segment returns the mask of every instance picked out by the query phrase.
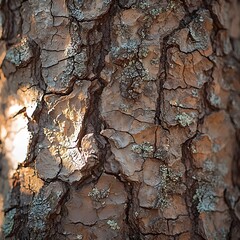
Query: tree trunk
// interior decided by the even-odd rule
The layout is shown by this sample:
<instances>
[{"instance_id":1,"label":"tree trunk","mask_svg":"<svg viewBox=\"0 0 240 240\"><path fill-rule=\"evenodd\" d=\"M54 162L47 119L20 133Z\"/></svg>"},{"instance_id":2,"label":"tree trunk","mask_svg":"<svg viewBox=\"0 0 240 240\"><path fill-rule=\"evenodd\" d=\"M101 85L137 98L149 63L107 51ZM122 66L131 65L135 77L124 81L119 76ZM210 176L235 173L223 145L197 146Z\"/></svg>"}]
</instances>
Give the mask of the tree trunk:
<instances>
[{"instance_id":1,"label":"tree trunk","mask_svg":"<svg viewBox=\"0 0 240 240\"><path fill-rule=\"evenodd\" d=\"M1 147L0 178L1 207L5 209L2 218L4 239L52 239L56 240L75 239L145 239L207 240L240 239L240 180L238 176L240 167L239 155L240 127L240 6L239 0L164 0L160 1L154 0L88 0L84 1L66 0L1 0L0 31L0 94ZM11 193L6 197L8 189Z\"/></svg>"}]
</instances>

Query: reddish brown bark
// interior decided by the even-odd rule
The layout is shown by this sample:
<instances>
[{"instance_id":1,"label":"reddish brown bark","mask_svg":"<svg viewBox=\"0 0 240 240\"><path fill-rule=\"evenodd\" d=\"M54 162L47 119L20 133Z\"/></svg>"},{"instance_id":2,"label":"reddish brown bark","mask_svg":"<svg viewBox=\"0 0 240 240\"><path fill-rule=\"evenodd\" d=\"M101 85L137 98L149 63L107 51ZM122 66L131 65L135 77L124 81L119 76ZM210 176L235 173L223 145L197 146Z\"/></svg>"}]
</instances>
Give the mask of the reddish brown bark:
<instances>
[{"instance_id":1,"label":"reddish brown bark","mask_svg":"<svg viewBox=\"0 0 240 240\"><path fill-rule=\"evenodd\" d=\"M239 149L240 109L240 34L239 1L182 0L168 1L150 0L146 1L136 0L89 0L85 1L69 0L22 1L2 0L0 20L0 71L1 107L0 111L1 137L0 187L4 220L3 229L4 239L184 239L239 239L240 233ZM8 189L11 194L6 198Z\"/></svg>"}]
</instances>

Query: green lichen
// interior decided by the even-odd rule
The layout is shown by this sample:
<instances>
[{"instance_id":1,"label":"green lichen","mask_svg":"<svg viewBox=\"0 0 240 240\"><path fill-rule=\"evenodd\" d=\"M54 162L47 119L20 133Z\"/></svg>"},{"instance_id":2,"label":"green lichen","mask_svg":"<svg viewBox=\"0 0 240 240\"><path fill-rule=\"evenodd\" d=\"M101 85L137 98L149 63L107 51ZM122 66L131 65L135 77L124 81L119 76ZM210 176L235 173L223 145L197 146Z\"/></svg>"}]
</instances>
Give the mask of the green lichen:
<instances>
[{"instance_id":1,"label":"green lichen","mask_svg":"<svg viewBox=\"0 0 240 240\"><path fill-rule=\"evenodd\" d=\"M174 10L176 7L177 6L175 1L173 0L171 0L170 2L169 0L166 10Z\"/></svg>"},{"instance_id":2,"label":"green lichen","mask_svg":"<svg viewBox=\"0 0 240 240\"><path fill-rule=\"evenodd\" d=\"M151 157L153 157L154 149L154 148L152 144L148 142L145 142L141 144L133 144L133 145L131 150L135 153L139 154L140 155L144 158Z\"/></svg>"},{"instance_id":3,"label":"green lichen","mask_svg":"<svg viewBox=\"0 0 240 240\"><path fill-rule=\"evenodd\" d=\"M127 40L129 41L125 42L119 46L115 47L113 46L111 49L111 53L113 57L113 58L118 59L126 59L130 60L136 56L138 52L139 45L138 41L134 40Z\"/></svg>"},{"instance_id":4,"label":"green lichen","mask_svg":"<svg viewBox=\"0 0 240 240\"><path fill-rule=\"evenodd\" d=\"M197 153L196 147L193 145L191 145L191 151L193 154Z\"/></svg>"},{"instance_id":5,"label":"green lichen","mask_svg":"<svg viewBox=\"0 0 240 240\"><path fill-rule=\"evenodd\" d=\"M7 212L4 219L3 230L4 235L7 236L11 234L13 230L14 226L14 217L16 213L16 209L14 208Z\"/></svg>"},{"instance_id":6,"label":"green lichen","mask_svg":"<svg viewBox=\"0 0 240 240\"><path fill-rule=\"evenodd\" d=\"M188 114L184 112L183 113L176 115L175 120L178 121L179 124L183 127L189 126L196 121L194 119L194 115L192 112L191 115Z\"/></svg>"},{"instance_id":7,"label":"green lichen","mask_svg":"<svg viewBox=\"0 0 240 240\"><path fill-rule=\"evenodd\" d=\"M198 97L198 90L196 89L194 89L190 92L192 92L192 96L194 97Z\"/></svg>"},{"instance_id":8,"label":"green lichen","mask_svg":"<svg viewBox=\"0 0 240 240\"><path fill-rule=\"evenodd\" d=\"M172 169L165 166L166 165L161 165L160 168L161 183L163 188L167 188L168 186L167 182L168 183L173 182L178 182L182 176L182 173L178 172L178 173L173 171Z\"/></svg>"},{"instance_id":9,"label":"green lichen","mask_svg":"<svg viewBox=\"0 0 240 240\"><path fill-rule=\"evenodd\" d=\"M164 146L159 147L156 151L155 150L154 157L163 161L166 161L169 157L169 155L168 148Z\"/></svg>"},{"instance_id":10,"label":"green lichen","mask_svg":"<svg viewBox=\"0 0 240 240\"><path fill-rule=\"evenodd\" d=\"M220 151L220 145L219 145L215 143L214 142L213 147L212 149L214 153L216 153Z\"/></svg>"},{"instance_id":11,"label":"green lichen","mask_svg":"<svg viewBox=\"0 0 240 240\"><path fill-rule=\"evenodd\" d=\"M170 203L168 199L168 195L166 194L158 194L158 195L157 199L155 203L155 207L158 208L162 209L162 210L170 206Z\"/></svg>"},{"instance_id":12,"label":"green lichen","mask_svg":"<svg viewBox=\"0 0 240 240\"><path fill-rule=\"evenodd\" d=\"M85 49L81 49L83 50L79 53L75 54L74 59L74 69L73 73L79 77L82 78L86 76L87 74L87 59L88 61L87 50Z\"/></svg>"},{"instance_id":13,"label":"green lichen","mask_svg":"<svg viewBox=\"0 0 240 240\"><path fill-rule=\"evenodd\" d=\"M226 162L222 162L224 163L219 163L217 167L218 174L222 174L220 175L225 176L228 172L229 170Z\"/></svg>"},{"instance_id":14,"label":"green lichen","mask_svg":"<svg viewBox=\"0 0 240 240\"><path fill-rule=\"evenodd\" d=\"M213 93L211 93L210 96L209 100L212 105L212 106L217 107L219 107L221 103L221 98Z\"/></svg>"},{"instance_id":15,"label":"green lichen","mask_svg":"<svg viewBox=\"0 0 240 240\"><path fill-rule=\"evenodd\" d=\"M214 172L215 168L215 166L214 162L208 159L205 161L204 160L203 167L203 171Z\"/></svg>"},{"instance_id":16,"label":"green lichen","mask_svg":"<svg viewBox=\"0 0 240 240\"><path fill-rule=\"evenodd\" d=\"M32 59L33 55L32 48L29 42L26 38L23 38L21 42L18 44L12 47L8 50L6 54L5 59L17 66L25 65Z\"/></svg>"},{"instance_id":17,"label":"green lichen","mask_svg":"<svg viewBox=\"0 0 240 240\"><path fill-rule=\"evenodd\" d=\"M151 4L147 1L140 1L139 5L138 6L140 9L144 11L144 14L145 12L147 16L154 19L158 17L160 13L165 11L166 9L161 7L160 8L158 4L154 5L151 2Z\"/></svg>"},{"instance_id":18,"label":"green lichen","mask_svg":"<svg viewBox=\"0 0 240 240\"><path fill-rule=\"evenodd\" d=\"M193 196L193 200L197 200L198 201L197 206L198 211L201 212L206 212L215 211L216 201L217 201L216 194L214 191L213 186L210 184L205 183L205 184L200 185L199 187L196 191L195 195Z\"/></svg>"},{"instance_id":19,"label":"green lichen","mask_svg":"<svg viewBox=\"0 0 240 240\"><path fill-rule=\"evenodd\" d=\"M161 62L160 61L158 58L154 58L150 60L150 64L153 65L157 65Z\"/></svg>"},{"instance_id":20,"label":"green lichen","mask_svg":"<svg viewBox=\"0 0 240 240\"><path fill-rule=\"evenodd\" d=\"M119 109L124 112L128 112L129 108L129 106L125 104L120 104Z\"/></svg>"},{"instance_id":21,"label":"green lichen","mask_svg":"<svg viewBox=\"0 0 240 240\"><path fill-rule=\"evenodd\" d=\"M90 196L92 200L96 201L100 201L100 200L108 197L110 192L110 191L109 187L108 189L100 189L100 190L96 187L94 187L88 194L89 198Z\"/></svg>"},{"instance_id":22,"label":"green lichen","mask_svg":"<svg viewBox=\"0 0 240 240\"><path fill-rule=\"evenodd\" d=\"M150 7L150 3L149 5L148 1L140 1L139 6L140 9L145 10L149 8Z\"/></svg>"},{"instance_id":23,"label":"green lichen","mask_svg":"<svg viewBox=\"0 0 240 240\"><path fill-rule=\"evenodd\" d=\"M161 8L154 8L150 10L149 13L154 19L158 17L156 16L160 16L158 15L164 10Z\"/></svg>"},{"instance_id":24,"label":"green lichen","mask_svg":"<svg viewBox=\"0 0 240 240\"><path fill-rule=\"evenodd\" d=\"M83 238L84 237L80 234L79 234L75 237L79 240L82 240Z\"/></svg>"},{"instance_id":25,"label":"green lichen","mask_svg":"<svg viewBox=\"0 0 240 240\"><path fill-rule=\"evenodd\" d=\"M103 0L103 3L107 5L112 1L110 0Z\"/></svg>"},{"instance_id":26,"label":"green lichen","mask_svg":"<svg viewBox=\"0 0 240 240\"><path fill-rule=\"evenodd\" d=\"M119 224L113 220L108 220L107 223L110 227L110 228L114 230L118 230L121 228L117 225Z\"/></svg>"},{"instance_id":27,"label":"green lichen","mask_svg":"<svg viewBox=\"0 0 240 240\"><path fill-rule=\"evenodd\" d=\"M122 23L119 24L115 26L117 27L116 32L120 37L121 35L123 39L125 37L123 36L128 36L132 33L131 32L129 25Z\"/></svg>"},{"instance_id":28,"label":"green lichen","mask_svg":"<svg viewBox=\"0 0 240 240\"><path fill-rule=\"evenodd\" d=\"M178 193L178 191L182 189L181 181L182 173L173 171L172 169L164 165L161 165L159 171L160 177L160 181L158 185L156 187L158 190L158 196L155 203L155 207L162 209L166 208L166 207L170 206L169 197L169 195L176 193Z\"/></svg>"},{"instance_id":29,"label":"green lichen","mask_svg":"<svg viewBox=\"0 0 240 240\"><path fill-rule=\"evenodd\" d=\"M216 205L218 198L216 192L217 192L217 188L225 187L224 178L228 171L228 168L227 168L225 163L214 163L212 160L208 159L203 163L203 175L198 176L194 179L198 180L199 186L196 190L195 194L193 197L193 201L198 203L197 204L197 208L199 212L206 212L215 211L216 209Z\"/></svg>"},{"instance_id":30,"label":"green lichen","mask_svg":"<svg viewBox=\"0 0 240 240\"><path fill-rule=\"evenodd\" d=\"M143 65L140 61L136 60L132 60L126 65L125 65L121 75L120 82L120 89L122 97L130 99L137 99L144 90L145 86L150 82L155 80L149 74L148 70L144 69Z\"/></svg>"},{"instance_id":31,"label":"green lichen","mask_svg":"<svg viewBox=\"0 0 240 240\"><path fill-rule=\"evenodd\" d=\"M208 177L206 177L206 179L217 186L224 184L223 178L228 172L228 168L226 163L225 162L219 163L214 163L212 160L208 159L204 161L203 166L203 170L204 172L208 172Z\"/></svg>"},{"instance_id":32,"label":"green lichen","mask_svg":"<svg viewBox=\"0 0 240 240\"><path fill-rule=\"evenodd\" d=\"M30 229L36 233L41 233L41 236L44 236L44 234L47 230L49 228L49 224L50 224L48 220L54 212L55 213L59 208L59 203L64 195L65 193L65 188L58 182L52 182L47 186L42 188L38 194L34 196L29 211L28 217L29 229Z\"/></svg>"},{"instance_id":33,"label":"green lichen","mask_svg":"<svg viewBox=\"0 0 240 240\"><path fill-rule=\"evenodd\" d=\"M148 31L145 26L145 29L143 26L142 28L138 30L138 35L139 35L141 39L145 39L149 31L149 29Z\"/></svg>"},{"instance_id":34,"label":"green lichen","mask_svg":"<svg viewBox=\"0 0 240 240\"><path fill-rule=\"evenodd\" d=\"M32 206L29 213L29 218L30 226L33 230L37 232L40 231L45 231L46 227L46 221L47 217L50 213L52 210L50 202L50 198L49 200L40 196L38 197L36 197L33 201Z\"/></svg>"},{"instance_id":35,"label":"green lichen","mask_svg":"<svg viewBox=\"0 0 240 240\"><path fill-rule=\"evenodd\" d=\"M150 78L148 70L144 69L143 64L139 61L133 60L128 63L123 70L122 75L123 78L128 78L132 79L137 78L142 79L144 81L150 81L154 79Z\"/></svg>"},{"instance_id":36,"label":"green lichen","mask_svg":"<svg viewBox=\"0 0 240 240\"><path fill-rule=\"evenodd\" d=\"M82 21L84 18L84 14L79 8L75 8L72 6L70 6L69 9L72 17L76 18L78 21Z\"/></svg>"},{"instance_id":37,"label":"green lichen","mask_svg":"<svg viewBox=\"0 0 240 240\"><path fill-rule=\"evenodd\" d=\"M141 47L139 51L139 58L146 58L149 52L148 48L146 47Z\"/></svg>"}]
</instances>

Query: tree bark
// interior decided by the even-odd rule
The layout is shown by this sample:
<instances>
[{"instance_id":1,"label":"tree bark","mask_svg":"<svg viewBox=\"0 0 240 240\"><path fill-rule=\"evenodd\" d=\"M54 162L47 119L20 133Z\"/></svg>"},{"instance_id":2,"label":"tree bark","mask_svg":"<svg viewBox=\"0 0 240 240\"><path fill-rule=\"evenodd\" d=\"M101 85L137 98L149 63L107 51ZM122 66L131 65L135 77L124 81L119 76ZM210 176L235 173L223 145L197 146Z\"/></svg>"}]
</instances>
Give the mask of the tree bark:
<instances>
[{"instance_id":1,"label":"tree bark","mask_svg":"<svg viewBox=\"0 0 240 240\"><path fill-rule=\"evenodd\" d=\"M240 135L240 6L239 0L173 0L156 1L127 0L51 0L0 0L0 31L0 135L1 139L0 190L2 210L3 239L85 239L158 239L187 240L240 239L240 164L239 157Z\"/></svg>"}]
</instances>

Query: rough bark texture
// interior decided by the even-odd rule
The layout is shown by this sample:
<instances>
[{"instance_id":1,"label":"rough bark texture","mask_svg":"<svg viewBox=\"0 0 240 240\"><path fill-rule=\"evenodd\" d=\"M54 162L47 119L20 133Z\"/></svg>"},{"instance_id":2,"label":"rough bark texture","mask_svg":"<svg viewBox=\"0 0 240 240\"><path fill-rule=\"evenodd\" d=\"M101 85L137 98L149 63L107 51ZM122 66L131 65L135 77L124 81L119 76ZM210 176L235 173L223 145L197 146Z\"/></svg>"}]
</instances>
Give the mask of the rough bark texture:
<instances>
[{"instance_id":1,"label":"rough bark texture","mask_svg":"<svg viewBox=\"0 0 240 240\"><path fill-rule=\"evenodd\" d=\"M1 160L0 177L1 202L5 201L3 232L6 239L103 239L172 239L185 240L240 239L239 143L240 137L240 37L239 19L240 3L236 0L194 0L147 0L87 0L83 1L71 0L1 0L0 29L0 85ZM10 195L6 198L7 189L11 189Z\"/></svg>"}]
</instances>

